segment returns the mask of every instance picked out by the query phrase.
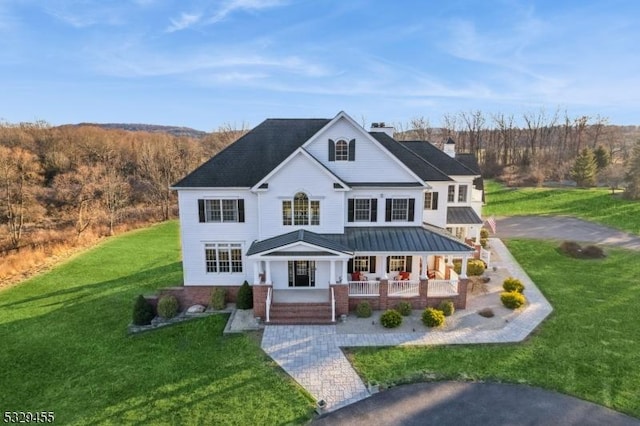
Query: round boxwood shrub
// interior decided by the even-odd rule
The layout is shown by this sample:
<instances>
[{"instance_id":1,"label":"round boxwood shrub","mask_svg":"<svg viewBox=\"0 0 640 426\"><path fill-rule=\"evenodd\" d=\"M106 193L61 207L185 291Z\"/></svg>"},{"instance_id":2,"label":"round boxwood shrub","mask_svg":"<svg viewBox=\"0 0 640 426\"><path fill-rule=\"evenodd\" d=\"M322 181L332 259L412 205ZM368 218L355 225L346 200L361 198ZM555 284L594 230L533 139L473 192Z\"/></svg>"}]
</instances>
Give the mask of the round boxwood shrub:
<instances>
[{"instance_id":1,"label":"round boxwood shrub","mask_svg":"<svg viewBox=\"0 0 640 426\"><path fill-rule=\"evenodd\" d=\"M502 292L500 297L502 302L504 306L510 309L516 309L520 307L524 304L526 300L524 295L518 292L513 291L511 292Z\"/></svg>"},{"instance_id":2,"label":"round boxwood shrub","mask_svg":"<svg viewBox=\"0 0 640 426\"><path fill-rule=\"evenodd\" d=\"M520 280L513 277L509 277L503 281L503 289L507 292L514 292L523 293L525 287Z\"/></svg>"},{"instance_id":3,"label":"round boxwood shrub","mask_svg":"<svg viewBox=\"0 0 640 426\"><path fill-rule=\"evenodd\" d=\"M569 256L577 258L581 256L582 252L582 248L581 248L580 244L577 243L572 241L565 241L559 246L559 250L563 253Z\"/></svg>"},{"instance_id":4,"label":"round boxwood shrub","mask_svg":"<svg viewBox=\"0 0 640 426\"><path fill-rule=\"evenodd\" d=\"M467 276L479 276L483 274L485 270L485 265L483 261L479 259L469 259L467 265ZM454 260L453 264L454 266L454 270L457 274L461 274L461 269L462 260Z\"/></svg>"},{"instance_id":5,"label":"round boxwood shrub","mask_svg":"<svg viewBox=\"0 0 640 426\"><path fill-rule=\"evenodd\" d=\"M388 309L381 315L380 320L381 324L386 328L395 328L401 325L403 320L401 314L397 311L393 309Z\"/></svg>"},{"instance_id":6,"label":"round boxwood shrub","mask_svg":"<svg viewBox=\"0 0 640 426\"><path fill-rule=\"evenodd\" d=\"M488 244L489 233L487 229L483 228L481 228L480 233L480 243L482 247L486 249Z\"/></svg>"},{"instance_id":7,"label":"round boxwood shrub","mask_svg":"<svg viewBox=\"0 0 640 426\"><path fill-rule=\"evenodd\" d=\"M356 307L356 313L357 317L362 318L367 318L371 316L372 314L372 309L370 304L366 301L361 301Z\"/></svg>"},{"instance_id":8,"label":"round boxwood shrub","mask_svg":"<svg viewBox=\"0 0 640 426\"><path fill-rule=\"evenodd\" d=\"M157 309L159 316L165 319L169 319L175 317L177 314L179 305L177 300L175 296L171 295L165 295L160 298L158 302Z\"/></svg>"},{"instance_id":9,"label":"round boxwood shrub","mask_svg":"<svg viewBox=\"0 0 640 426\"><path fill-rule=\"evenodd\" d=\"M445 323L445 316L443 312L437 309L433 308L426 308L422 315L422 321L425 326L430 327L437 327Z\"/></svg>"},{"instance_id":10,"label":"round boxwood shrub","mask_svg":"<svg viewBox=\"0 0 640 426\"><path fill-rule=\"evenodd\" d=\"M244 310L253 308L253 291L251 287L246 280L245 280L238 291L236 303L236 308Z\"/></svg>"},{"instance_id":11,"label":"round boxwood shrub","mask_svg":"<svg viewBox=\"0 0 640 426\"><path fill-rule=\"evenodd\" d=\"M225 309L226 305L226 289L218 287L213 289L211 296L210 306L215 310L221 310Z\"/></svg>"},{"instance_id":12,"label":"round boxwood shrub","mask_svg":"<svg viewBox=\"0 0 640 426\"><path fill-rule=\"evenodd\" d=\"M136 300L134 304L133 313L133 324L138 325L146 325L150 324L155 315L153 307L143 295L139 295Z\"/></svg>"},{"instance_id":13,"label":"round boxwood shrub","mask_svg":"<svg viewBox=\"0 0 640 426\"><path fill-rule=\"evenodd\" d=\"M590 246L585 247L582 252L582 256L585 258L592 259L597 259L604 258L605 256L603 249L597 246L592 245L588 245Z\"/></svg>"},{"instance_id":14,"label":"round boxwood shrub","mask_svg":"<svg viewBox=\"0 0 640 426\"><path fill-rule=\"evenodd\" d=\"M450 316L454 313L455 309L454 304L452 301L448 300L443 300L439 305L438 309L443 312L444 316Z\"/></svg>"},{"instance_id":15,"label":"round boxwood shrub","mask_svg":"<svg viewBox=\"0 0 640 426\"><path fill-rule=\"evenodd\" d=\"M407 316L411 315L412 309L412 307L410 303L405 301L401 301L396 305L395 310L398 312L403 316Z\"/></svg>"}]
</instances>

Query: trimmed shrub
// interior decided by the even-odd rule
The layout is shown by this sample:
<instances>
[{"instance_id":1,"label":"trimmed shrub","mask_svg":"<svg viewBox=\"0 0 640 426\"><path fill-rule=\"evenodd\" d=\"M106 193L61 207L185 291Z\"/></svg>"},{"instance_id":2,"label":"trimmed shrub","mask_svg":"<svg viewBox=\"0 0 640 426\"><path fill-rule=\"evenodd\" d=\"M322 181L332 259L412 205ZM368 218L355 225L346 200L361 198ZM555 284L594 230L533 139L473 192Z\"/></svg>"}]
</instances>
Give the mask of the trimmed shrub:
<instances>
[{"instance_id":1,"label":"trimmed shrub","mask_svg":"<svg viewBox=\"0 0 640 426\"><path fill-rule=\"evenodd\" d=\"M226 289L218 287L219 288L214 288L212 292L211 297L210 305L212 309L217 310L221 310L225 309L226 305Z\"/></svg>"},{"instance_id":2,"label":"trimmed shrub","mask_svg":"<svg viewBox=\"0 0 640 426\"><path fill-rule=\"evenodd\" d=\"M469 259L467 265L467 276L479 276L483 274L485 270L485 265L483 261L479 259ZM454 271L458 274L462 273L461 272L461 268L462 260L455 260L453 263L454 267Z\"/></svg>"},{"instance_id":3,"label":"trimmed shrub","mask_svg":"<svg viewBox=\"0 0 640 426\"><path fill-rule=\"evenodd\" d=\"M177 315L179 306L178 301L175 296L171 295L165 295L160 298L158 302L157 309L159 316L165 319L169 319L174 317Z\"/></svg>"},{"instance_id":4,"label":"trimmed shrub","mask_svg":"<svg viewBox=\"0 0 640 426\"><path fill-rule=\"evenodd\" d=\"M488 308L484 308L477 312L480 316L487 318L490 318L495 316L495 315L492 309L487 307Z\"/></svg>"},{"instance_id":5,"label":"trimmed shrub","mask_svg":"<svg viewBox=\"0 0 640 426\"><path fill-rule=\"evenodd\" d=\"M437 327L445 323L445 316L443 312L437 309L431 308L426 308L422 315L422 321L425 326L430 327Z\"/></svg>"},{"instance_id":6,"label":"trimmed shrub","mask_svg":"<svg viewBox=\"0 0 640 426\"><path fill-rule=\"evenodd\" d=\"M525 287L520 280L512 277L509 277L503 281L503 289L507 292L514 292L523 293Z\"/></svg>"},{"instance_id":7,"label":"trimmed shrub","mask_svg":"<svg viewBox=\"0 0 640 426\"><path fill-rule=\"evenodd\" d=\"M563 253L569 256L576 258L580 257L582 253L582 249L580 245L578 243L570 241L565 241L559 246L559 250Z\"/></svg>"},{"instance_id":8,"label":"trimmed shrub","mask_svg":"<svg viewBox=\"0 0 640 426\"><path fill-rule=\"evenodd\" d=\"M480 233L480 243L482 247L486 249L488 245L488 243L489 233L487 229L483 228L481 228Z\"/></svg>"},{"instance_id":9,"label":"trimmed shrub","mask_svg":"<svg viewBox=\"0 0 640 426\"><path fill-rule=\"evenodd\" d=\"M133 314L132 320L134 325L146 325L150 324L155 315L153 307L143 295L139 295L134 303Z\"/></svg>"},{"instance_id":10,"label":"trimmed shrub","mask_svg":"<svg viewBox=\"0 0 640 426\"><path fill-rule=\"evenodd\" d=\"M502 292L500 297L502 302L504 306L510 309L516 309L520 307L524 304L526 300L524 295L518 292Z\"/></svg>"},{"instance_id":11,"label":"trimmed shrub","mask_svg":"<svg viewBox=\"0 0 640 426\"><path fill-rule=\"evenodd\" d=\"M407 316L411 315L412 309L412 307L410 303L405 301L401 301L396 305L395 310L398 312L403 316Z\"/></svg>"},{"instance_id":12,"label":"trimmed shrub","mask_svg":"<svg viewBox=\"0 0 640 426\"><path fill-rule=\"evenodd\" d=\"M372 313L372 309L370 304L366 301L361 301L356 307L356 313L357 317L362 318L366 318L371 317Z\"/></svg>"},{"instance_id":13,"label":"trimmed shrub","mask_svg":"<svg viewBox=\"0 0 640 426\"><path fill-rule=\"evenodd\" d=\"M403 320L401 315L397 310L391 309L386 311L381 315L380 320L381 324L386 328L395 328L401 325Z\"/></svg>"},{"instance_id":14,"label":"trimmed shrub","mask_svg":"<svg viewBox=\"0 0 640 426\"><path fill-rule=\"evenodd\" d=\"M593 259L597 259L606 257L605 256L604 251L600 247L592 245L589 245L582 250L582 254L584 258Z\"/></svg>"},{"instance_id":15,"label":"trimmed shrub","mask_svg":"<svg viewBox=\"0 0 640 426\"><path fill-rule=\"evenodd\" d=\"M444 316L450 316L454 313L455 309L454 304L451 300L443 300L439 305L438 309L443 312Z\"/></svg>"},{"instance_id":16,"label":"trimmed shrub","mask_svg":"<svg viewBox=\"0 0 640 426\"><path fill-rule=\"evenodd\" d=\"M245 280L238 291L236 303L236 308L245 310L246 309L253 309L253 292L252 288L246 280Z\"/></svg>"}]
</instances>

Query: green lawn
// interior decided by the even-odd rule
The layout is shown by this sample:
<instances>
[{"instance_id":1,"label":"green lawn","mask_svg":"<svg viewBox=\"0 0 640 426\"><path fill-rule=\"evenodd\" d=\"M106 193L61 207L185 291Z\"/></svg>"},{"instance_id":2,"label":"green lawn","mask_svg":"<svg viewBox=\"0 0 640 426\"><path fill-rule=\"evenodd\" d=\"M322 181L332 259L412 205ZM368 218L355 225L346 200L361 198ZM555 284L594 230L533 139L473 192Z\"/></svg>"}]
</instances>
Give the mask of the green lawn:
<instances>
[{"instance_id":1,"label":"green lawn","mask_svg":"<svg viewBox=\"0 0 640 426\"><path fill-rule=\"evenodd\" d=\"M486 205L483 212L485 216L495 215L502 216L548 214L555 215L569 215L599 223L637 234L640 234L640 202L623 200L618 192L614 197L609 190L603 188L583 189L529 188L509 188L493 181L486 181Z\"/></svg>"},{"instance_id":2,"label":"green lawn","mask_svg":"<svg viewBox=\"0 0 640 426\"><path fill-rule=\"evenodd\" d=\"M408 348L367 348L350 350L349 355L354 365L366 379L388 384L439 379L486 380L529 384L577 396L640 418L640 311L638 305L640 290L640 253L613 249L604 260L575 260L560 255L553 243L522 240L508 241L508 247L554 307L554 312L526 342L518 344Z\"/></svg>"},{"instance_id":3,"label":"green lawn","mask_svg":"<svg viewBox=\"0 0 640 426\"><path fill-rule=\"evenodd\" d=\"M221 336L227 317L214 316L131 337L126 334L135 296L162 287L181 284L182 276L177 223L171 222L112 239L51 271L0 293L0 410L5 411L54 411L59 424L132 424L275 424L304 422L312 416L313 405L309 397L261 351L256 336L244 335L229 337Z\"/></svg>"}]
</instances>

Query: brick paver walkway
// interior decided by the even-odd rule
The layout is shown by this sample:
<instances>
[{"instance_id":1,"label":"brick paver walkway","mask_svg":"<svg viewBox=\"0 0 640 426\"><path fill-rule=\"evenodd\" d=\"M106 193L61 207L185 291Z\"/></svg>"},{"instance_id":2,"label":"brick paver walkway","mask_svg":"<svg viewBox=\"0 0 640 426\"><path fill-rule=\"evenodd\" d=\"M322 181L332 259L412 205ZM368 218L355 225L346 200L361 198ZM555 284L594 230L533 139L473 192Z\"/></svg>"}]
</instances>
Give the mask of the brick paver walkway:
<instances>
[{"instance_id":1,"label":"brick paver walkway","mask_svg":"<svg viewBox=\"0 0 640 426\"><path fill-rule=\"evenodd\" d=\"M275 361L316 399L326 401L328 411L332 411L367 397L369 394L364 384L341 351L339 347L370 346L425 345L518 342L527 337L552 311L551 306L499 239L490 239L491 248L500 260L492 265L508 269L511 275L521 280L525 286L528 305L519 315L502 328L495 330L486 330L480 331L464 328L445 331L433 330L409 333L337 334L335 325L323 326L266 326L261 346Z\"/></svg>"}]
</instances>

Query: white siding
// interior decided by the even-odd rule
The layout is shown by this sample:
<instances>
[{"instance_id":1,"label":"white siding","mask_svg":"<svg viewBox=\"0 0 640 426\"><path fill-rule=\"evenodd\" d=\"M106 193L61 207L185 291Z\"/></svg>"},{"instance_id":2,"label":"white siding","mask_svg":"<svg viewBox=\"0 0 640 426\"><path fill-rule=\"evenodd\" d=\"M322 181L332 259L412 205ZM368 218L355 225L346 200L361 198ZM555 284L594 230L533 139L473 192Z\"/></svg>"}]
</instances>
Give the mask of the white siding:
<instances>
[{"instance_id":1,"label":"white siding","mask_svg":"<svg viewBox=\"0 0 640 426\"><path fill-rule=\"evenodd\" d=\"M438 192L438 210L423 210L423 222L443 228L446 228L447 202L447 195L448 185L455 182L429 182L430 186L432 186L431 192ZM424 206L424 195L421 201L422 209Z\"/></svg>"},{"instance_id":2,"label":"white siding","mask_svg":"<svg viewBox=\"0 0 640 426\"><path fill-rule=\"evenodd\" d=\"M422 224L423 192L423 188L392 189L390 188L368 188L366 189L358 189L345 193L344 210L344 226L355 227L386 226L419 226ZM348 222L348 198L374 198L378 200L377 205L377 222ZM392 199L394 198L411 198L415 199L414 221L395 221L385 222L386 212L386 199Z\"/></svg>"},{"instance_id":3,"label":"white siding","mask_svg":"<svg viewBox=\"0 0 640 426\"><path fill-rule=\"evenodd\" d=\"M404 166L398 163L393 156L376 142L372 140L370 135L360 127L354 127L347 119L342 118L329 128L319 133L312 143L305 147L306 150L343 180L347 182L415 182L416 178L410 174ZM352 139L356 139L355 156L355 161L329 161L328 154L328 139L336 141L343 139L348 142Z\"/></svg>"}]
</instances>

